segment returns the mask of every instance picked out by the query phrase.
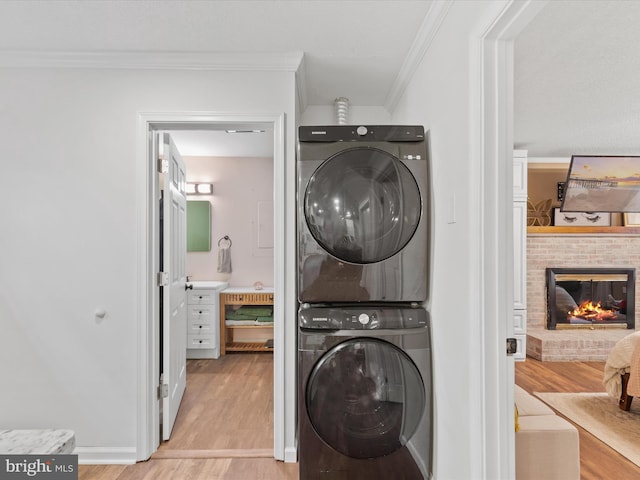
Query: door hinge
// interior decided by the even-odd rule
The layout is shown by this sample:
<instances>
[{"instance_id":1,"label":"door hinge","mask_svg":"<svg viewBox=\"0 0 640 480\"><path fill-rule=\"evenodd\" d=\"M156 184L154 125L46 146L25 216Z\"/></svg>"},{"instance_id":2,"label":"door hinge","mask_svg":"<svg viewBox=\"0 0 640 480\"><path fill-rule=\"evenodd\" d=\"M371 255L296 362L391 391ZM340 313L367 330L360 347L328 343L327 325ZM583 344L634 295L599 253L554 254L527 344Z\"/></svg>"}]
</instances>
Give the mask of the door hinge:
<instances>
[{"instance_id":1,"label":"door hinge","mask_svg":"<svg viewBox=\"0 0 640 480\"><path fill-rule=\"evenodd\" d=\"M517 344L517 340L514 338L507 338L506 341L506 352L508 356L511 356L516 354L518 345Z\"/></svg>"},{"instance_id":2,"label":"door hinge","mask_svg":"<svg viewBox=\"0 0 640 480\"><path fill-rule=\"evenodd\" d=\"M164 272L158 272L157 275L157 286L167 286L169 282L169 277L168 273Z\"/></svg>"},{"instance_id":3,"label":"door hinge","mask_svg":"<svg viewBox=\"0 0 640 480\"><path fill-rule=\"evenodd\" d=\"M163 159L159 157L157 167L159 173L167 173L168 171L169 165L168 160Z\"/></svg>"},{"instance_id":4,"label":"door hinge","mask_svg":"<svg viewBox=\"0 0 640 480\"><path fill-rule=\"evenodd\" d=\"M164 384L164 373L160 374L159 384L157 388L157 393L158 399L160 399L168 397L168 384Z\"/></svg>"},{"instance_id":5,"label":"door hinge","mask_svg":"<svg viewBox=\"0 0 640 480\"><path fill-rule=\"evenodd\" d=\"M158 398L160 399L168 397L169 393L169 389L168 384L160 384L158 387Z\"/></svg>"}]
</instances>

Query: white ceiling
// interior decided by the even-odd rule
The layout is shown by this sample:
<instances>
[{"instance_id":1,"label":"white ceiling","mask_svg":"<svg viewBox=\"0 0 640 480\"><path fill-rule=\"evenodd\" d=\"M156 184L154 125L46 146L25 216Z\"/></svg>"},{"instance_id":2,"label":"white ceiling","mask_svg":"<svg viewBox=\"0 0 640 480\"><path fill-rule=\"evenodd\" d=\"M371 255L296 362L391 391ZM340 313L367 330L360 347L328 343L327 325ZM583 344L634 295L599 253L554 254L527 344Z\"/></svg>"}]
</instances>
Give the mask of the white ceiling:
<instances>
[{"instance_id":1,"label":"white ceiling","mask_svg":"<svg viewBox=\"0 0 640 480\"><path fill-rule=\"evenodd\" d=\"M138 52L257 53L283 54L293 52L304 52L304 76L307 105L328 105L337 97L345 96L355 105L383 105L408 51L432 2L428 0L228 0L94 0L90 1L64 0L2 0L0 4L0 49L37 51Z\"/></svg>"},{"instance_id":2,"label":"white ceiling","mask_svg":"<svg viewBox=\"0 0 640 480\"><path fill-rule=\"evenodd\" d=\"M241 157L273 157L273 131L238 133L228 133L222 129L214 131L174 131L170 133L172 138L182 156Z\"/></svg>"},{"instance_id":3,"label":"white ceiling","mask_svg":"<svg viewBox=\"0 0 640 480\"><path fill-rule=\"evenodd\" d=\"M331 105L336 97L347 97L352 105L384 105L415 37L432 2L428 0L244 0L240 1L200 0L96 0L88 1L30 0L0 0L0 51L52 52L201 53L286 55L293 52L305 55L299 78L302 105ZM223 132L174 132L174 140L183 155L248 156L271 156L273 151L272 132L230 135Z\"/></svg>"},{"instance_id":4,"label":"white ceiling","mask_svg":"<svg viewBox=\"0 0 640 480\"><path fill-rule=\"evenodd\" d=\"M330 105L337 96L348 97L353 106L388 106L404 63L409 58L414 42L424 32L428 10L437 3L430 0L201 0L86 0L1 0L0 5L0 53L49 52L247 54L264 56L305 54L298 77L302 105ZM581 153L637 154L640 111L640 62L637 57L640 33L640 1L600 0L582 1L556 0L548 3L517 40L515 51L515 146L529 150L529 156L555 157ZM219 131L213 143L222 146ZM253 144L242 139L241 145Z\"/></svg>"},{"instance_id":5,"label":"white ceiling","mask_svg":"<svg viewBox=\"0 0 640 480\"><path fill-rule=\"evenodd\" d=\"M619 0L561 1L556 0L548 3L515 41L515 116L514 135L516 148L528 149L530 157L568 157L572 154L640 154L640 27L640 2Z\"/></svg>"}]
</instances>

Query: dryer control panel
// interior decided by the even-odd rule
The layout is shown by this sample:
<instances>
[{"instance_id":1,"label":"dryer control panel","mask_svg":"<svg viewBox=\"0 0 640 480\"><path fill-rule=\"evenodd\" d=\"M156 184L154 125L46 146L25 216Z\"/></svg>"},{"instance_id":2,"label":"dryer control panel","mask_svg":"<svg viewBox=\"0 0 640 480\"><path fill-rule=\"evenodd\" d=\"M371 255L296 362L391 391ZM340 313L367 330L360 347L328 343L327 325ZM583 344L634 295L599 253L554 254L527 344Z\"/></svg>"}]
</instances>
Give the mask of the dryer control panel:
<instances>
[{"instance_id":1,"label":"dryer control panel","mask_svg":"<svg viewBox=\"0 0 640 480\"><path fill-rule=\"evenodd\" d=\"M364 330L421 328L427 326L427 311L421 307L410 307L386 306L382 307L360 306L325 307L312 307L303 305L298 312L299 327L304 329L321 330Z\"/></svg>"},{"instance_id":2,"label":"dryer control panel","mask_svg":"<svg viewBox=\"0 0 640 480\"><path fill-rule=\"evenodd\" d=\"M425 141L425 136L424 127L416 125L384 125L366 126L362 125L358 126L328 125L326 126L300 126L298 136L299 142L333 142L356 141L410 142Z\"/></svg>"}]
</instances>

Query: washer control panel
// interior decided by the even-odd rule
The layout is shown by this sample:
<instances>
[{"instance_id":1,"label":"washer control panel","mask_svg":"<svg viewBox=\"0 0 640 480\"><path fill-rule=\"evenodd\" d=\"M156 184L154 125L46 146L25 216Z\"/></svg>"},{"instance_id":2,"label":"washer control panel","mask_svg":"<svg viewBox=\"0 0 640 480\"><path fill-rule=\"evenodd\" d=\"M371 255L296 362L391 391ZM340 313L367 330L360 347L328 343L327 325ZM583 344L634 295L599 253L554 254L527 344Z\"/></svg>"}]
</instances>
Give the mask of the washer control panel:
<instances>
[{"instance_id":1,"label":"washer control panel","mask_svg":"<svg viewBox=\"0 0 640 480\"><path fill-rule=\"evenodd\" d=\"M312 307L305 304L300 307L298 318L300 328L326 330L359 330L419 328L427 325L427 313L424 308L411 306L367 307L350 306L340 307Z\"/></svg>"}]
</instances>

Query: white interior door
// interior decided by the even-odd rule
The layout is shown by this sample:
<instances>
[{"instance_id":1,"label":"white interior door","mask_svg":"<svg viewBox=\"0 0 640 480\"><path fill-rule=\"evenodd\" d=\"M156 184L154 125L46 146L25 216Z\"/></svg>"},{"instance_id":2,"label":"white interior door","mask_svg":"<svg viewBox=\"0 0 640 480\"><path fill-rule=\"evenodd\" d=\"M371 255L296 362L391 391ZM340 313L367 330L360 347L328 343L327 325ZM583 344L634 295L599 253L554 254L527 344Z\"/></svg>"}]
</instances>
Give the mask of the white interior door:
<instances>
[{"instance_id":1,"label":"white interior door","mask_svg":"<svg viewBox=\"0 0 640 480\"><path fill-rule=\"evenodd\" d=\"M163 396L162 403L162 438L167 441L170 436L186 386L186 359L187 337L186 312L186 275L185 271L186 253L186 171L184 162L168 134L162 133L161 137L163 157L164 184L163 203L163 270L164 274L162 320L162 339L163 343L162 372Z\"/></svg>"}]
</instances>

